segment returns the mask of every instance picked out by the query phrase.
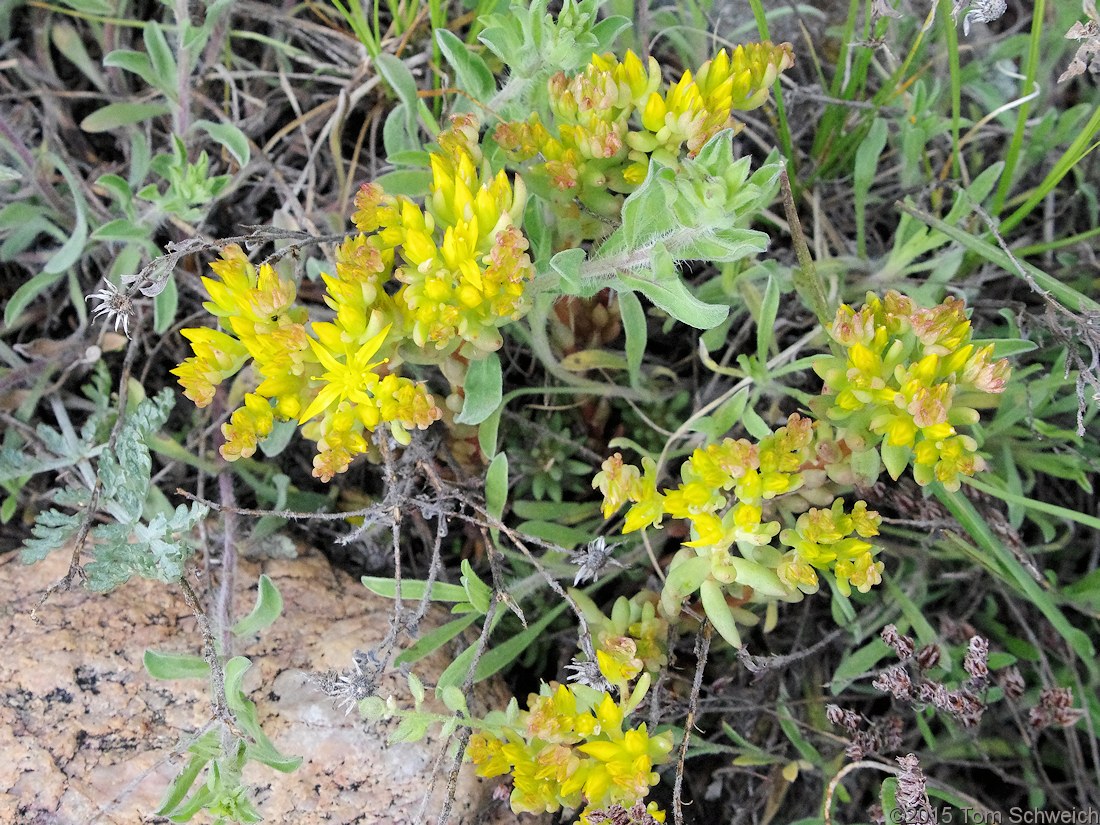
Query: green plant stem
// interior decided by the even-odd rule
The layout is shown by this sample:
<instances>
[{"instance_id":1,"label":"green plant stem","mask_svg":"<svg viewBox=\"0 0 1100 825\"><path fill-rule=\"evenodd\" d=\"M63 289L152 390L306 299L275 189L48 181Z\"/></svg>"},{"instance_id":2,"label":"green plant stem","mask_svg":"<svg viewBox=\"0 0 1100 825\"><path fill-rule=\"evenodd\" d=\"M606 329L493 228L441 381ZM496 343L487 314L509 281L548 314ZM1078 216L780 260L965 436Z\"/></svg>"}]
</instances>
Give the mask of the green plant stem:
<instances>
[{"instance_id":1,"label":"green plant stem","mask_svg":"<svg viewBox=\"0 0 1100 825\"><path fill-rule=\"evenodd\" d=\"M696 411L681 423L666 442L656 462L656 474L660 477L666 460L673 444L681 440L690 432L697 421L720 407L739 392L755 383L755 378L750 375L743 378L720 395ZM765 363L765 372L774 377L776 368L791 361L805 345L820 334L820 329L814 329L804 335L786 349Z\"/></svg>"},{"instance_id":2,"label":"green plant stem","mask_svg":"<svg viewBox=\"0 0 1100 825\"><path fill-rule=\"evenodd\" d=\"M1012 504L1078 523L1094 530L1100 531L1100 518L1065 507L1016 494L1010 491L1001 489L974 478L963 478L965 483L981 492L999 499L1008 504Z\"/></svg>"},{"instance_id":3,"label":"green plant stem","mask_svg":"<svg viewBox=\"0 0 1100 825\"><path fill-rule=\"evenodd\" d=\"M190 50L185 44L190 21L190 0L176 0L174 7L177 28L178 48L176 57L177 69L177 105L174 115L176 134L182 138L190 128L191 112L191 57Z\"/></svg>"},{"instance_id":4,"label":"green plant stem","mask_svg":"<svg viewBox=\"0 0 1100 825\"><path fill-rule=\"evenodd\" d=\"M780 172L780 182L784 208L799 266L793 277L796 290L804 304L814 313L820 323L826 327L833 321L824 283L817 271L799 220L792 190L786 171Z\"/></svg>"},{"instance_id":5,"label":"green plant stem","mask_svg":"<svg viewBox=\"0 0 1100 825\"><path fill-rule=\"evenodd\" d=\"M998 540L973 504L963 495L949 493L937 484L933 491L938 500L962 526L974 543L979 552L979 556L1001 581L1029 599L1046 618L1082 661L1093 675L1099 672L1095 658L1095 648L1089 636L1071 624L1044 588L1032 578L1002 542Z\"/></svg>"},{"instance_id":6,"label":"green plant stem","mask_svg":"<svg viewBox=\"0 0 1100 825\"><path fill-rule=\"evenodd\" d=\"M675 260L679 252L711 234L713 227L688 227L676 231L671 234L619 254L588 259L581 267L581 283L587 288L599 287L621 273L628 272L645 266L651 262L655 246L659 243L663 243Z\"/></svg>"},{"instance_id":7,"label":"green plant stem","mask_svg":"<svg viewBox=\"0 0 1100 825\"><path fill-rule=\"evenodd\" d=\"M1023 278L1030 277L1038 288L1044 290L1058 302L1077 312L1100 312L1100 303L1065 284L1034 266L1023 261L1014 262L1003 250L983 239L945 222L909 203L900 202L895 205L904 212L953 239L970 251L998 266ZM1019 272L1016 263L1021 267Z\"/></svg>"},{"instance_id":8,"label":"green plant stem","mask_svg":"<svg viewBox=\"0 0 1100 825\"><path fill-rule=\"evenodd\" d=\"M909 83L905 78L908 71L918 53L923 42L925 33L930 27L934 18L936 7L933 3L923 26L918 32L902 63L882 85L872 99L875 104L879 106L885 105L908 89Z\"/></svg>"},{"instance_id":9,"label":"green plant stem","mask_svg":"<svg viewBox=\"0 0 1100 825\"><path fill-rule=\"evenodd\" d=\"M208 616L203 610L195 592L186 578L181 578L179 582L185 602L195 616L204 644L204 659L210 667L210 681L213 694L213 716L235 731L236 726L228 706L225 689L225 676L221 657L217 654L215 637Z\"/></svg>"},{"instance_id":10,"label":"green plant stem","mask_svg":"<svg viewBox=\"0 0 1100 825\"><path fill-rule=\"evenodd\" d=\"M349 5L345 6L342 0L331 0L334 7L338 10L354 33L363 45L371 59L376 60L381 51L380 38L377 34L378 26L377 3L375 7L374 30L372 31L364 13L360 0L349 0Z\"/></svg>"},{"instance_id":11,"label":"green plant stem","mask_svg":"<svg viewBox=\"0 0 1100 825\"><path fill-rule=\"evenodd\" d=\"M430 38L432 46L432 65L436 67L440 66L442 61L442 53L436 37L436 31L447 27L446 4L441 0L429 0L429 19L431 31ZM435 118L441 117L443 101L442 96L436 98L433 105L433 114ZM437 91L441 90L441 74L433 71L431 80L433 90Z\"/></svg>"},{"instance_id":12,"label":"green plant stem","mask_svg":"<svg viewBox=\"0 0 1100 825\"><path fill-rule=\"evenodd\" d=\"M1023 145L1024 135L1032 101L1028 100L1019 107L1014 132L1005 159L1005 167L992 202L990 212L997 217L1003 208L1016 171ZM1038 70L1046 0L1035 0L1032 12L1032 22L1024 75L1021 85L1024 94L1028 94L1034 85Z\"/></svg>"},{"instance_id":13,"label":"green plant stem","mask_svg":"<svg viewBox=\"0 0 1100 825\"><path fill-rule=\"evenodd\" d=\"M848 14L840 41L840 47L829 93L830 97L837 99L842 98L845 73L844 68L847 64L849 50L854 40L856 20L861 5L860 0L850 0ZM816 158L823 158L838 127L847 115L844 105L831 104L823 115L818 129L815 135L811 153Z\"/></svg>"},{"instance_id":14,"label":"green plant stem","mask_svg":"<svg viewBox=\"0 0 1100 825\"><path fill-rule=\"evenodd\" d=\"M621 397L645 403L653 400L653 394L645 391L612 385L580 377L563 368L553 353L547 332L549 306L540 305L549 298L540 295L528 318L528 325L514 325L513 330L518 332L526 326L525 337L546 370L575 391L582 391L605 397Z\"/></svg>"},{"instance_id":15,"label":"green plant stem","mask_svg":"<svg viewBox=\"0 0 1100 825\"><path fill-rule=\"evenodd\" d=\"M4 112L0 109L0 135L10 146L12 151L26 167L26 172L36 188L59 214L68 216L72 214L71 205L65 202L52 187L46 185L39 174L38 165L34 156L25 143L12 128L4 116Z\"/></svg>"}]
</instances>

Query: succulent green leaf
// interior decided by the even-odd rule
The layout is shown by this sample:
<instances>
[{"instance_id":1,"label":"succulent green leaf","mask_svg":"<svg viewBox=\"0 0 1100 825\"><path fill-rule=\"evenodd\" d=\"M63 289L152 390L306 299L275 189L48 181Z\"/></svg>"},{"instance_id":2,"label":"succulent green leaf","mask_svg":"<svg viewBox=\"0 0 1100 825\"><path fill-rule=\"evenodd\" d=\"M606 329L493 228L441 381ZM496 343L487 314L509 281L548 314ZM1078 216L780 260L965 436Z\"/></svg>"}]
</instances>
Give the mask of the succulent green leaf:
<instances>
[{"instance_id":1,"label":"succulent green leaf","mask_svg":"<svg viewBox=\"0 0 1100 825\"><path fill-rule=\"evenodd\" d=\"M486 472L485 490L486 508L489 515L494 518L498 519L502 517L508 497L509 464L507 454L502 452L493 457Z\"/></svg>"},{"instance_id":2,"label":"succulent green leaf","mask_svg":"<svg viewBox=\"0 0 1100 825\"><path fill-rule=\"evenodd\" d=\"M721 585L712 579L708 579L701 583L699 590L702 605L708 619L723 638L734 648L740 648L742 643L736 623L726 599Z\"/></svg>"},{"instance_id":3,"label":"succulent green leaf","mask_svg":"<svg viewBox=\"0 0 1100 825\"><path fill-rule=\"evenodd\" d=\"M472 611L445 624L422 636L412 645L395 658L394 663L397 666L414 663L438 649L456 637L483 615L476 611Z\"/></svg>"},{"instance_id":4,"label":"succulent green leaf","mask_svg":"<svg viewBox=\"0 0 1100 825\"><path fill-rule=\"evenodd\" d=\"M461 563L461 581L471 605L482 614L487 613L492 599L493 589L481 579L474 571L468 559L463 559Z\"/></svg>"},{"instance_id":5,"label":"succulent green leaf","mask_svg":"<svg viewBox=\"0 0 1100 825\"><path fill-rule=\"evenodd\" d=\"M884 442L880 449L882 461L891 478L897 480L907 467L912 455L911 449L905 445L891 445Z\"/></svg>"}]
</instances>

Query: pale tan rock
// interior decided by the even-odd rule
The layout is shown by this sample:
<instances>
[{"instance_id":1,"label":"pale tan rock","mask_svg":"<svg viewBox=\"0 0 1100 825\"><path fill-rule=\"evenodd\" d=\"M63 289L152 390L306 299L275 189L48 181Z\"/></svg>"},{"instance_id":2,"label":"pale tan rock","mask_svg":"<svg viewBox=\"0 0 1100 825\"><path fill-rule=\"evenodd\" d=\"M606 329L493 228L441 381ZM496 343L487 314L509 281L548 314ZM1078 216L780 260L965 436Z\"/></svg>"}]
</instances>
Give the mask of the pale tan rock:
<instances>
[{"instance_id":1,"label":"pale tan rock","mask_svg":"<svg viewBox=\"0 0 1100 825\"><path fill-rule=\"evenodd\" d=\"M0 686L0 823L24 825L121 825L167 821L151 815L184 759L172 751L181 739L209 722L210 702L206 680L159 682L146 675L141 660L144 649L198 652L200 643L195 621L179 593L162 584L135 580L108 595L76 591L55 594L40 612L38 626L29 615L43 591L64 572L67 553L56 553L42 564L25 568L11 552L0 557L0 634L3 638ZM346 715L306 680L306 671L346 668L353 648L370 649L387 633L391 611L389 601L372 595L347 574L333 569L317 551L304 551L300 559L241 563L240 610L250 609L258 573L266 571L280 589L286 604L282 619L236 651L254 662L245 682L267 733L283 752L305 758L299 770L286 776L261 766L247 774L266 822L275 823L435 823L445 791L445 777L440 778L425 821L417 816L440 746L438 741L385 746L385 728L371 730L354 714ZM519 821L490 797L495 781L476 778L468 765L462 769L452 823L502 823ZM443 651L416 666L419 674L428 682L450 661ZM392 673L380 692L408 698L404 678ZM484 705L502 706L507 697L500 686L491 686L477 700Z\"/></svg>"}]
</instances>

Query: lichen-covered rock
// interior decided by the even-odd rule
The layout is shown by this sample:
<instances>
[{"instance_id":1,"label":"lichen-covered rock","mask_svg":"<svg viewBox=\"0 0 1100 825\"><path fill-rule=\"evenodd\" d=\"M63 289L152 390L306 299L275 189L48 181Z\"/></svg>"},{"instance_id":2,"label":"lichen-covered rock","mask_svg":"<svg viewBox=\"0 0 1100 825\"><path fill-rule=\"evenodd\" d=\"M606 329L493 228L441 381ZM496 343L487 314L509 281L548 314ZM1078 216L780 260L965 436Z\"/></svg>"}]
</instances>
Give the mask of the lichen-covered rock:
<instances>
[{"instance_id":1,"label":"lichen-covered rock","mask_svg":"<svg viewBox=\"0 0 1100 825\"><path fill-rule=\"evenodd\" d=\"M143 650L199 652L197 624L179 593L164 585L136 580L105 596L80 590L53 595L34 622L29 615L44 590L64 573L67 553L58 553L37 566L24 567L13 552L0 556L0 754L0 822L24 825L122 825L161 821L151 815L184 759L173 751L181 739L210 721L210 700L206 680L157 682L142 667ZM354 648L369 649L379 642L389 627L391 603L368 593L355 579L335 569L316 551L305 551L298 559L241 563L239 605L247 612L259 573L266 572L281 590L286 606L279 621L236 651L254 661L245 683L266 731L284 753L303 756L303 766L288 776L262 767L247 774L267 823L415 823L436 822L446 790L446 772L441 770L425 821L417 816L441 746L437 740L385 746L385 727L371 727L332 705L305 677L308 671L346 668ZM500 823L516 821L491 795L494 782L480 780L464 765L458 785L451 823ZM416 668L427 683L447 665L447 654L442 651ZM502 706L507 697L499 686L489 685L478 699L480 706ZM407 699L405 679L391 673L379 690Z\"/></svg>"}]
</instances>

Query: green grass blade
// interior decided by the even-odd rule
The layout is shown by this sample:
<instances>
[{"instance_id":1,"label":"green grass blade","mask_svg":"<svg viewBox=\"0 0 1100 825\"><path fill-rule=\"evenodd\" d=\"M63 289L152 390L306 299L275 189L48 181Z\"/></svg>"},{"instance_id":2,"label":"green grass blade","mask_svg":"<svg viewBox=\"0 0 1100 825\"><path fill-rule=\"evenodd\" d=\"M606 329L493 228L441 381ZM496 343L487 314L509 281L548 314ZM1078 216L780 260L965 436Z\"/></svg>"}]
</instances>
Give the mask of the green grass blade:
<instances>
[{"instance_id":1,"label":"green grass blade","mask_svg":"<svg viewBox=\"0 0 1100 825\"><path fill-rule=\"evenodd\" d=\"M1100 303L1088 297L1027 262L1019 261L1022 274L1006 253L997 246L955 226L949 224L917 208L909 203L898 203L901 210L955 240L971 252L1019 277L1029 276L1039 288L1044 290L1068 308L1080 312L1088 311L1100 313Z\"/></svg>"},{"instance_id":2,"label":"green grass blade","mask_svg":"<svg viewBox=\"0 0 1100 825\"><path fill-rule=\"evenodd\" d=\"M998 215L1002 209L1012 183L1023 146L1024 134L1033 100L1026 100L1016 111L1017 120L1011 141L1005 157L1005 168L992 203L991 214ZM1040 58L1040 48L1046 8L1046 0L1035 0L1032 11L1032 23L1023 80L1021 82L1022 94L1029 95L1035 84Z\"/></svg>"},{"instance_id":3,"label":"green grass blade","mask_svg":"<svg viewBox=\"0 0 1100 825\"><path fill-rule=\"evenodd\" d=\"M1044 513L1078 523L1096 530L1100 530L1100 518L1068 508L1037 500L1002 489L975 479L964 479L967 484L982 492L1000 499L1008 504L1017 505L1024 508Z\"/></svg>"},{"instance_id":4,"label":"green grass blade","mask_svg":"<svg viewBox=\"0 0 1100 825\"><path fill-rule=\"evenodd\" d=\"M936 497L960 523L977 545L979 553L991 557L999 568L1005 572L1006 584L1023 593L1048 620L1095 677L1100 671L1095 660L1095 648L1088 636L1070 623L1051 597L1029 574L991 530L969 500L962 496L939 489L935 492Z\"/></svg>"}]
</instances>

